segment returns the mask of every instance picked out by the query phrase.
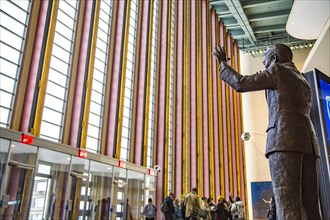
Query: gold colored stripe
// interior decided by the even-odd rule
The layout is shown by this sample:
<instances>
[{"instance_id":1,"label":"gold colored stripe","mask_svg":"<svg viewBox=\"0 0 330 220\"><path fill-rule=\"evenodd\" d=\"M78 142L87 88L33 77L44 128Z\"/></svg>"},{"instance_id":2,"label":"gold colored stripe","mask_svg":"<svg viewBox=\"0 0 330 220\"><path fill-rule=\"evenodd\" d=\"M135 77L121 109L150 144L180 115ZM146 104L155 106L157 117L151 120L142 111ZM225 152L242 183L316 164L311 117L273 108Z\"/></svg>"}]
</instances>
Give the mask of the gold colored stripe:
<instances>
[{"instance_id":1,"label":"gold colored stripe","mask_svg":"<svg viewBox=\"0 0 330 220\"><path fill-rule=\"evenodd\" d=\"M217 83L218 103L218 114L219 122L218 120L219 126L218 132L219 136L218 140L219 142L219 162L220 168L219 166L220 186L220 194L224 196L225 189L225 185L224 166L224 159L223 155L224 151L223 140L223 122L222 115L223 117L222 108L222 102L225 100L222 100L222 87L221 80L218 76L217 79ZM221 44L220 43L220 21L219 24L215 26L217 27L216 31L217 41L217 45ZM219 64L217 64L217 74L220 74L219 70L220 68ZM218 196L220 195L215 195Z\"/></svg>"},{"instance_id":2,"label":"gold colored stripe","mask_svg":"<svg viewBox=\"0 0 330 220\"><path fill-rule=\"evenodd\" d=\"M164 185L165 195L166 195L169 188L169 178L168 174L169 170L168 162L169 158L169 126L170 100L170 64L171 52L170 54L171 48L171 28L172 2L173 0L166 2L168 3L167 8L168 6L167 35L167 46L166 51L167 49L166 57L167 55L166 64L166 86L165 115L165 145L164 143L165 151L165 159L164 163L166 171L164 181ZM173 180L175 167L173 162L174 160L174 156L172 153L172 183L171 181L172 190L174 185ZM173 150L173 140L172 138L172 152Z\"/></svg>"},{"instance_id":3,"label":"gold colored stripe","mask_svg":"<svg viewBox=\"0 0 330 220\"><path fill-rule=\"evenodd\" d=\"M184 133L183 138L183 162L184 160L183 167L183 192L185 193L189 192L191 179L190 171L191 163L190 156L191 151L189 141L191 140L190 129L191 124L190 123L190 114L191 116L190 107L191 106L190 99L191 95L190 90L191 86L190 79L191 74L190 67L191 58L190 55L190 48L191 38L189 37L191 32L191 21L190 23L191 14L190 1L185 1L184 4L185 9L183 10L186 12L184 18L184 40L184 56L184 72L183 70L184 78L184 100L183 117L184 121L183 126Z\"/></svg>"},{"instance_id":4,"label":"gold colored stripe","mask_svg":"<svg viewBox=\"0 0 330 220\"><path fill-rule=\"evenodd\" d=\"M187 67L187 60L188 54L186 53L187 49L187 40L188 42L187 35L187 22L188 16L186 16L187 9L187 5L188 1L184 1L186 2L183 2L183 11L180 13L183 13L183 22L182 27L183 41L182 48L183 54L182 58L183 63L182 72L182 84L184 92L182 95L183 106L182 109L182 141L182 163L183 161L182 168L182 187L185 192L187 180L186 182L187 173L186 171L187 163L187 155L186 157L187 148L186 150L187 144L187 134L188 134L186 125L187 121L186 117L187 115L186 111L187 109L187 74L186 75Z\"/></svg>"},{"instance_id":5,"label":"gold colored stripe","mask_svg":"<svg viewBox=\"0 0 330 220\"><path fill-rule=\"evenodd\" d=\"M21 70L19 80L19 88L16 92L15 104L13 109L13 113L11 118L12 122L10 124L10 128L14 130L19 130L20 128L21 119L25 96L28 79L30 66L32 62L31 59L34 47L33 48L37 28L38 18L39 12L40 14L40 9L41 1L32 1L31 6L30 17L28 29L26 37L25 47L23 53L24 54L21 66Z\"/></svg>"},{"instance_id":6,"label":"gold colored stripe","mask_svg":"<svg viewBox=\"0 0 330 220\"><path fill-rule=\"evenodd\" d=\"M146 101L145 99L146 104L144 122L144 128L143 157L143 166L147 166L148 139L149 119L149 115L150 103L149 105L150 99L150 91L151 71L151 63L152 59L151 59L153 55L151 54L152 52L152 44L153 24L153 19L154 13L153 15L154 7L154 1L156 0L152 0L150 4L149 11L150 9L149 18L149 24L150 30L148 34L148 42L149 48L148 46L147 61L147 69L146 90ZM155 166L155 160L153 160L154 164L150 164ZM154 135L155 137L155 132Z\"/></svg>"},{"instance_id":7,"label":"gold colored stripe","mask_svg":"<svg viewBox=\"0 0 330 220\"><path fill-rule=\"evenodd\" d=\"M86 149L86 145L87 133L89 117L90 107L91 98L92 86L94 70L94 66L97 37L99 16L100 12L100 1L95 1L95 10L93 26L91 44L89 61L88 72L88 76L86 84L86 95L84 108L84 112L82 124L82 128L81 141L80 148L85 149Z\"/></svg>"},{"instance_id":8,"label":"gold colored stripe","mask_svg":"<svg viewBox=\"0 0 330 220\"><path fill-rule=\"evenodd\" d=\"M229 190L231 193L233 189L232 184L232 160L231 155L232 157L231 150L231 142L230 117L230 100L229 91L231 88L230 89L226 83L226 112L227 112L226 116L227 134L227 152L229 154L225 155L224 156L228 158L228 165L229 183Z\"/></svg>"},{"instance_id":9,"label":"gold colored stripe","mask_svg":"<svg viewBox=\"0 0 330 220\"><path fill-rule=\"evenodd\" d=\"M202 67L201 60L202 62L201 51L201 46L202 42L201 35L202 37L201 25L200 20L201 22L201 1L197 1L199 2L196 2L196 34L197 37L196 42L196 51L197 49L196 56L196 69L197 97L197 156L198 154L197 163L198 173L197 184L199 196L204 194L203 171L203 138L202 134L203 134L202 126L203 122L202 117L202 109L203 105L202 100Z\"/></svg>"},{"instance_id":10,"label":"gold colored stripe","mask_svg":"<svg viewBox=\"0 0 330 220\"><path fill-rule=\"evenodd\" d=\"M155 94L154 115L154 125L153 123L154 130L153 153L154 163L164 166L164 160L161 165L161 161L155 161L159 158L157 157L158 153L158 141L159 111L159 96L160 76L161 57L161 53L162 47L161 48L162 32L162 18L161 20L163 12L162 12L164 5L163 7L162 1L158 1L158 18L157 23L158 21L157 28L158 26L157 35L157 49L156 54L157 52L156 59L156 67L155 65L156 70L155 89ZM165 166L164 168L164 174L165 172Z\"/></svg>"},{"instance_id":11,"label":"gold colored stripe","mask_svg":"<svg viewBox=\"0 0 330 220\"><path fill-rule=\"evenodd\" d=\"M75 96L75 89L69 89L68 91L65 118L63 125L63 129L62 142L64 144L69 144L70 137L71 131L72 117L71 117L73 112ZM76 37L74 43L74 45L78 45L73 47L72 55L71 68L70 72L71 71L69 83L68 88L75 88L79 64L79 56L81 47L79 46L81 43L81 37ZM79 1L78 4L79 4L78 11L77 19L76 23L75 36L81 36L83 31L84 15L84 13L86 5L86 1Z\"/></svg>"},{"instance_id":12,"label":"gold colored stripe","mask_svg":"<svg viewBox=\"0 0 330 220\"><path fill-rule=\"evenodd\" d=\"M123 62L122 68L120 92L119 95L120 95L119 110L118 123L117 128L118 130L116 144L116 153L115 158L120 159L121 145L122 128L123 116L124 100L125 96L125 92L126 72L127 61L128 43L129 28L130 14L130 7L131 1L127 1L126 4L125 30L124 41L123 53L122 64Z\"/></svg>"},{"instance_id":13,"label":"gold colored stripe","mask_svg":"<svg viewBox=\"0 0 330 220\"><path fill-rule=\"evenodd\" d=\"M118 13L118 1L113 1L111 25L110 39L108 51L108 62L106 76L106 82L104 100L104 107L102 125L101 138L100 149L100 153L105 156L106 148L107 134L108 126L109 112L110 94L112 74L113 62L114 54L115 39L117 27L116 25L118 17L117 15Z\"/></svg>"},{"instance_id":14,"label":"gold colored stripe","mask_svg":"<svg viewBox=\"0 0 330 220\"><path fill-rule=\"evenodd\" d=\"M47 82L49 72L50 62L52 51L53 42L55 33L56 19L58 10L59 2L60 1L52 1L53 6L52 7L50 19L49 28L47 39L46 47L45 51L44 64L42 68L42 72L41 79L38 83L39 88L39 92L36 109L36 113L33 128L31 129L31 133L36 136L40 136L40 129L41 123L44 104L46 92Z\"/></svg>"},{"instance_id":15,"label":"gold colored stripe","mask_svg":"<svg viewBox=\"0 0 330 220\"><path fill-rule=\"evenodd\" d=\"M140 0L138 12L139 10L138 17L136 36L136 40L135 61L134 69L135 75L134 73L133 91L132 110L131 123L130 144L129 159L132 163L134 161L135 151L135 144L136 142L135 137L136 137L135 133L136 129L137 109L137 100L138 88L139 76L140 74L144 74L146 73L141 73L139 72L140 64L140 60L141 40L141 34L143 15L143 6L144 2ZM148 2L145 4L149 4L149 0Z\"/></svg>"},{"instance_id":16,"label":"gold colored stripe","mask_svg":"<svg viewBox=\"0 0 330 220\"><path fill-rule=\"evenodd\" d=\"M213 71L212 66L212 57L211 48L212 42L211 27L212 29L211 20L211 10L207 10L207 43L207 70L208 78L207 76L208 82L208 122L209 144L209 170L210 176L209 180L210 188L210 196L214 198L215 198L215 189L214 168L214 137L213 128L214 130L213 124L214 120L213 119L213 98L212 100L213 95L212 72ZM207 0L207 6L209 2Z\"/></svg>"}]
</instances>

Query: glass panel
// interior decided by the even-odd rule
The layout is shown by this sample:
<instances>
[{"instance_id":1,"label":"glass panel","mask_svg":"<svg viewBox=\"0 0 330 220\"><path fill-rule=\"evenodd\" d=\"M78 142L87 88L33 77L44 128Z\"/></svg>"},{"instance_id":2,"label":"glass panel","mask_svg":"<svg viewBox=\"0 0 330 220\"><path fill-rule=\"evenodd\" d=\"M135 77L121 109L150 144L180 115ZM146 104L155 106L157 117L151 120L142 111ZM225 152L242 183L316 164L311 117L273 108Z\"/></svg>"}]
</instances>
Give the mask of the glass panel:
<instances>
[{"instance_id":1,"label":"glass panel","mask_svg":"<svg viewBox=\"0 0 330 220\"><path fill-rule=\"evenodd\" d=\"M21 61L25 43L26 31L28 21L31 1L25 0L19 1L0 1L0 72L0 77L1 85L0 83L1 99L3 98L3 92L6 91L11 95L5 97L10 99L0 103L1 116L0 127L9 127L9 123L11 119L12 110L16 93L17 83L19 79ZM8 77L2 77L4 76L10 76Z\"/></svg>"},{"instance_id":2,"label":"glass panel","mask_svg":"<svg viewBox=\"0 0 330 220\"><path fill-rule=\"evenodd\" d=\"M156 200L156 192L155 188L156 186L155 181L156 183L156 177L154 176L145 175L145 187L144 196L145 198L144 203L147 204L149 198L151 198L153 202L154 204Z\"/></svg>"},{"instance_id":3,"label":"glass panel","mask_svg":"<svg viewBox=\"0 0 330 220\"><path fill-rule=\"evenodd\" d=\"M30 213L30 218L36 215L40 215L44 219L65 219L66 200L66 196L69 190L68 184L67 184L69 177L70 159L69 155L45 149L40 148L38 156L38 167L36 176L34 180L35 182L35 186L32 195L32 203ZM44 203L43 207L38 207L33 201L37 199L43 199Z\"/></svg>"},{"instance_id":4,"label":"glass panel","mask_svg":"<svg viewBox=\"0 0 330 220\"><path fill-rule=\"evenodd\" d=\"M131 120L131 105L130 103L133 97L133 84L132 79L134 79L134 67L136 39L136 34L137 22L136 18L138 13L138 5L139 1L133 0L131 2L129 27L128 40L128 50L126 60L126 74L125 83L124 100L125 106L123 110L123 115L129 119L129 124L125 128L128 131L122 132L122 134L126 133L130 133L131 127L130 118ZM126 153L120 153L120 160L128 160L130 147L130 139L129 138L127 146L121 146L121 151L123 151ZM122 135L122 139L128 137L123 135ZM124 130L124 127L120 129Z\"/></svg>"},{"instance_id":5,"label":"glass panel","mask_svg":"<svg viewBox=\"0 0 330 220\"><path fill-rule=\"evenodd\" d=\"M88 181L91 178L88 176L89 164L89 160L76 157L72 157L71 177L71 190L69 202L70 202L70 209L68 209L69 213L68 214L68 218L71 219L79 219L83 218L84 213L84 209L83 209L81 204L83 204L83 208L87 206L87 202L86 204L85 199L86 196L90 196L90 188L87 187Z\"/></svg>"},{"instance_id":6,"label":"glass panel","mask_svg":"<svg viewBox=\"0 0 330 220\"><path fill-rule=\"evenodd\" d=\"M127 201L126 200L126 186L127 170L118 167L114 167L114 171L113 190L113 197L112 195L113 200L111 204L112 210L111 219L121 220L125 218L126 220L126 213L125 215Z\"/></svg>"},{"instance_id":7,"label":"glass panel","mask_svg":"<svg viewBox=\"0 0 330 220\"><path fill-rule=\"evenodd\" d=\"M99 142L100 144L101 124L103 120L104 98L106 78L107 63L109 42L110 38L109 39L111 29L112 9L112 5L113 1L100 1L100 13L98 25L98 33L96 43L96 53L94 61L94 68L93 75L92 90L90 110L88 124L88 134L86 144L86 148L96 150L98 153L100 149ZM97 117L98 118L97 122L92 119ZM98 145L90 145L90 143L95 143ZM91 132L92 129L98 131ZM88 140L93 139L95 140Z\"/></svg>"},{"instance_id":8,"label":"glass panel","mask_svg":"<svg viewBox=\"0 0 330 220\"><path fill-rule=\"evenodd\" d=\"M142 173L137 172L129 170L128 171L128 177L127 198L127 209L127 215L130 215L131 217L130 219L141 219L142 217L143 208L145 203L144 198L144 194L143 190L145 186L144 178L144 174ZM129 217L125 218L129 219Z\"/></svg>"},{"instance_id":9,"label":"glass panel","mask_svg":"<svg viewBox=\"0 0 330 220\"><path fill-rule=\"evenodd\" d=\"M88 205L86 211L87 220L88 219L92 220L97 219L109 219L110 215L110 206L111 190L112 182L113 166L105 164L92 161L90 171L90 180L88 184L91 193L88 197Z\"/></svg>"},{"instance_id":10,"label":"glass panel","mask_svg":"<svg viewBox=\"0 0 330 220\"><path fill-rule=\"evenodd\" d=\"M2 196L3 189L4 185L4 179L6 171L6 166L8 158L8 153L10 142L9 140L0 138L0 143L0 196Z\"/></svg>"},{"instance_id":11,"label":"glass panel","mask_svg":"<svg viewBox=\"0 0 330 220\"><path fill-rule=\"evenodd\" d=\"M55 32L50 61L50 66L46 92L46 99L44 106L40 131L40 137L46 138L53 141L61 142L63 125L65 113L66 99L68 89L68 85L70 77L70 73L71 59L74 42L73 41L73 37L75 33L76 19L78 8L77 0L65 1L59 1L59 6L55 28ZM51 97L56 97L58 105L54 106L56 103L49 101ZM51 134L49 131L50 127L52 130ZM56 110L56 112L51 110Z\"/></svg>"},{"instance_id":12,"label":"glass panel","mask_svg":"<svg viewBox=\"0 0 330 220\"><path fill-rule=\"evenodd\" d=\"M154 1L153 14L152 36L154 40L152 41L151 54L151 64L150 79L149 100L149 105L148 120L149 118L148 127L148 150L149 148L147 155L147 167L152 167L153 163L153 136L154 130L153 128L154 114L152 106L154 105L154 101L153 96L154 98L155 90L154 83L156 75L156 70L155 65L157 53L157 41L158 31L157 27L158 19L158 1Z\"/></svg>"},{"instance_id":13,"label":"glass panel","mask_svg":"<svg viewBox=\"0 0 330 220\"><path fill-rule=\"evenodd\" d=\"M11 152L9 156L10 160L8 164L9 166L8 173L7 186L5 192L9 197L7 206L4 207L2 214L3 214L0 219L12 219L14 216L14 219L27 219L29 218L28 214L30 205L31 189L33 189L34 176L37 154L37 148L33 146L24 144L17 142L13 141L10 147Z\"/></svg>"}]
</instances>

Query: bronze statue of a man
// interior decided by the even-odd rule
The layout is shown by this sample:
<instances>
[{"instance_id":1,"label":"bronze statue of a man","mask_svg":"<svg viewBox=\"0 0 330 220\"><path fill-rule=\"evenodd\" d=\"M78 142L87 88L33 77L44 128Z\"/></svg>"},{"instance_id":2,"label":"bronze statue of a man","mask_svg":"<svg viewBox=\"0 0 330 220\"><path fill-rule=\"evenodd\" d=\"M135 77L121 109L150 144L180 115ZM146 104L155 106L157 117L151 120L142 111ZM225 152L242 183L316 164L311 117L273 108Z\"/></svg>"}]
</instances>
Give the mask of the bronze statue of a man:
<instances>
[{"instance_id":1,"label":"bronze statue of a man","mask_svg":"<svg viewBox=\"0 0 330 220\"><path fill-rule=\"evenodd\" d=\"M265 53L263 59L263 63L266 69L258 73L251 75L242 75L231 68L227 63L227 57L223 47L218 46L213 53L215 57L220 65L220 78L238 92L245 92L261 90L265 90L269 113L269 124L267 130L266 156L269 160L269 164L274 196L275 198L277 219L282 220L300 220L304 219L315 220L321 219L319 211L317 165L317 161L320 155L318 143L312 123L310 119L311 99L311 89L308 83L303 76L297 69L292 61L292 52L289 47L283 44L278 44L269 48Z\"/></svg>"}]
</instances>

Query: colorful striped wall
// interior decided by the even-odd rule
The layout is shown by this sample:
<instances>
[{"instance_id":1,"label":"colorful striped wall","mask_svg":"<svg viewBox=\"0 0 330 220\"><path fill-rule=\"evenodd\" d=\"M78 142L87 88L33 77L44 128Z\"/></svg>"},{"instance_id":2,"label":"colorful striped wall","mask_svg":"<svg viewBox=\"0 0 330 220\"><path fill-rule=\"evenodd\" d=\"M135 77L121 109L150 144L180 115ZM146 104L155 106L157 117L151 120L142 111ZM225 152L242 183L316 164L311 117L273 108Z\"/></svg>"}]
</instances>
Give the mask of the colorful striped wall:
<instances>
[{"instance_id":1,"label":"colorful striped wall","mask_svg":"<svg viewBox=\"0 0 330 220\"><path fill-rule=\"evenodd\" d=\"M158 206L171 189L176 195L184 194L190 191L192 187L198 187L198 195L215 198L219 195L238 195L246 202L244 147L240 138L242 131L241 97L218 78L219 67L212 55L214 47L220 44L226 48L233 68L239 71L239 52L237 46L214 11L210 9L208 0L192 1L158 0L158 23L154 123L150 124L146 119L149 108L149 95L152 29L153 8L155 0L150 1L139 1L139 14L137 18L136 41L129 161L146 167L147 133L150 126L154 127L153 158L153 165L159 165L163 168L161 174L157 176L156 202ZM38 137L41 124L41 117L43 109L48 72L58 6L58 1L33 1L26 43L25 54L20 72L19 90L17 91L10 128L24 132L31 132ZM79 6L70 71L70 79L65 109L61 142L76 148L86 148L86 129L91 98L91 82L93 71L97 31L97 18L100 13L100 1L79 1ZM107 50L108 54L107 61L106 78L99 153L110 157L119 158L121 147L121 138L123 118L123 93L125 89L126 63L127 54L130 7L131 1L113 1L110 41ZM173 57L173 98L170 100L170 79L171 57ZM174 12L174 33L171 32L171 16ZM168 165L168 158L172 158L171 166ZM171 55L171 44L174 49ZM173 104L171 109L169 103Z\"/></svg>"}]
</instances>

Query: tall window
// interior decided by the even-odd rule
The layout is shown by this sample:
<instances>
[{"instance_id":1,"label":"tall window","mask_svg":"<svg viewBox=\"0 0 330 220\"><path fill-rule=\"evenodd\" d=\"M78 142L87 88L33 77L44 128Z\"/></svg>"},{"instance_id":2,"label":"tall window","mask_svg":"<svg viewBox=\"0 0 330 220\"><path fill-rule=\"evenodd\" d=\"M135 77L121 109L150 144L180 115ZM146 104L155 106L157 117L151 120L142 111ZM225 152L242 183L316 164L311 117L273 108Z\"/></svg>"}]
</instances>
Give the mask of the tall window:
<instances>
[{"instance_id":1,"label":"tall window","mask_svg":"<svg viewBox=\"0 0 330 220\"><path fill-rule=\"evenodd\" d=\"M101 127L103 119L104 99L105 88L107 68L108 62L108 52L110 36L111 26L112 10L112 6L113 0L109 1L100 1L100 12L98 20L98 28L94 64L92 88L91 99L87 132L86 149L92 152L98 153L100 149L100 137Z\"/></svg>"},{"instance_id":2,"label":"tall window","mask_svg":"<svg viewBox=\"0 0 330 220\"><path fill-rule=\"evenodd\" d=\"M158 23L158 0L154 1L153 13L152 34L151 56L151 69L150 74L151 72L150 81L149 102L148 123L148 140L147 161L147 167L152 167L153 165L153 157L154 127L154 120L155 98L155 92L156 70L157 48Z\"/></svg>"},{"instance_id":3,"label":"tall window","mask_svg":"<svg viewBox=\"0 0 330 220\"><path fill-rule=\"evenodd\" d=\"M122 160L129 160L130 141L131 125L132 106L134 73L134 68L135 64L134 62L135 58L136 38L137 23L138 13L138 0L132 0L130 8L130 15L128 39L128 47L126 65L126 77L125 81L124 100L123 115L122 130L120 158Z\"/></svg>"},{"instance_id":4,"label":"tall window","mask_svg":"<svg viewBox=\"0 0 330 220\"><path fill-rule=\"evenodd\" d=\"M71 70L71 61L74 39L78 6L78 0L59 0L59 6L56 23L54 40L52 50L49 73L47 84L44 106L40 131L40 137L54 141L60 142L61 141L63 126L68 87Z\"/></svg>"},{"instance_id":5,"label":"tall window","mask_svg":"<svg viewBox=\"0 0 330 220\"><path fill-rule=\"evenodd\" d=\"M12 112L19 76L26 35L26 31L29 18L31 1L27 0L15 1L1 0L0 3L0 127L9 127L11 118Z\"/></svg>"},{"instance_id":6,"label":"tall window","mask_svg":"<svg viewBox=\"0 0 330 220\"><path fill-rule=\"evenodd\" d=\"M170 108L169 119L169 128L168 153L168 188L169 192L172 192L172 174L173 146L173 138L172 134L173 126L173 93L174 73L174 32L175 12L175 2L176 1L172 0L171 15L171 38L170 63L170 84L169 82L170 90L170 99L169 104Z\"/></svg>"}]
</instances>

